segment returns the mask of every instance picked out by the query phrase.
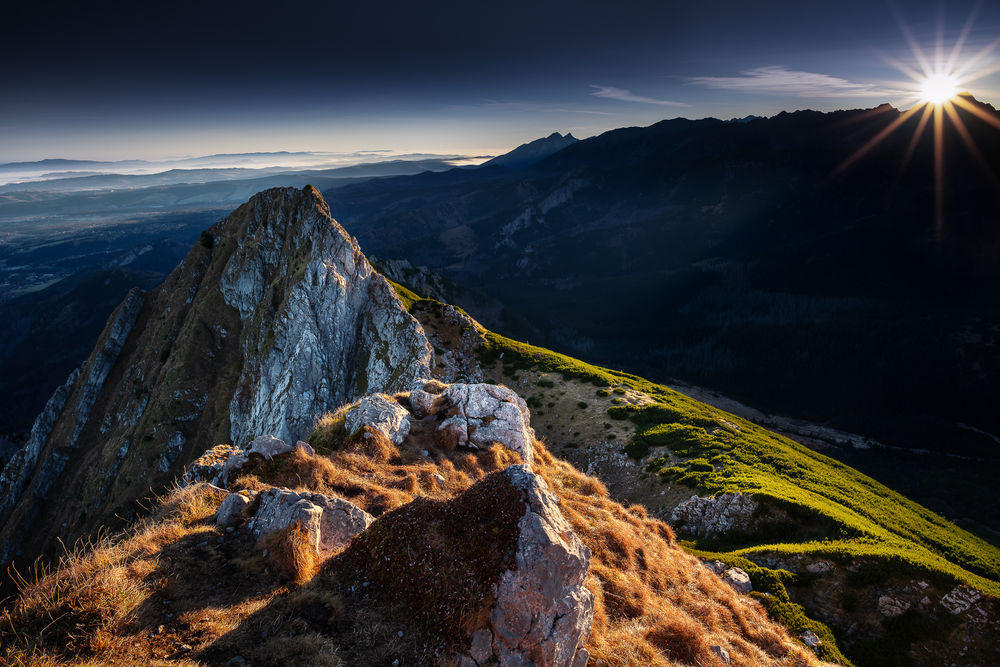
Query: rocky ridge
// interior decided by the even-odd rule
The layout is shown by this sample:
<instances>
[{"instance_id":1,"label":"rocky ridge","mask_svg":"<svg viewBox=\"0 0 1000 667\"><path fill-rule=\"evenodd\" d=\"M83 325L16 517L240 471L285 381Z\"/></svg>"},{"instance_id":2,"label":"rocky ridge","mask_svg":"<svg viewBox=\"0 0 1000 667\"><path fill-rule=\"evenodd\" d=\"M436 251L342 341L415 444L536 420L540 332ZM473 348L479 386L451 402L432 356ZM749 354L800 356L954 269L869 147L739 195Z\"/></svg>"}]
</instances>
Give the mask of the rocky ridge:
<instances>
[{"instance_id":1,"label":"rocky ridge","mask_svg":"<svg viewBox=\"0 0 1000 667\"><path fill-rule=\"evenodd\" d=\"M374 271L355 241L333 219L317 190L307 189L279 188L262 192L205 232L181 264L160 287L145 295L133 291L110 319L89 361L55 394L36 423L29 444L14 456L0 475L0 561L30 559L54 549L56 535L69 543L116 516L132 516L135 501L179 475L187 462L219 441L241 448L261 432L294 442L310 432L318 416L366 393L407 390L417 378L428 376L433 354L420 324L406 312L387 281Z\"/></svg>"}]
</instances>

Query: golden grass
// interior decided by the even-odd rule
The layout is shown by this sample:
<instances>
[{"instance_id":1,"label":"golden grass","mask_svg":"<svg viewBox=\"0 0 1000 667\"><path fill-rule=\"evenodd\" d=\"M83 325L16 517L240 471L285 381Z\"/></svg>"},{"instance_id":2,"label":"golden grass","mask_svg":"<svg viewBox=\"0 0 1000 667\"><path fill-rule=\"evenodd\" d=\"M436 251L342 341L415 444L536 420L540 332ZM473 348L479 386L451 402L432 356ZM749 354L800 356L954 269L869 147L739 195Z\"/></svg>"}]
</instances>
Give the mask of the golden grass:
<instances>
[{"instance_id":1,"label":"golden grass","mask_svg":"<svg viewBox=\"0 0 1000 667\"><path fill-rule=\"evenodd\" d=\"M125 535L72 549L53 571L42 571L22 582L21 594L0 614L0 664L152 664L169 660L172 665L225 649L224 637L267 637L240 651L249 659L292 664L345 665L362 656L376 661L397 651L396 625L378 608L345 609L343 601L315 581L295 590L283 582L307 583L320 566L294 527L261 543L217 532L212 517L222 496L205 484L175 490L160 501L150 517ZM561 511L593 553L586 585L595 597L593 630L585 646L605 665L721 665L710 646L721 645L738 665L814 665L817 658L769 618L758 603L736 593L675 543L672 529L639 506L625 507L611 500L603 483L550 454L542 442L537 441L534 468L560 500ZM397 448L379 434L361 433L352 438L325 431L344 428L336 413L323 421L311 440L330 444L328 455L308 456L301 448L271 461L252 460L232 486L252 490L278 486L345 497L377 517L421 497L438 501L453 498L489 474L521 461L518 455L498 445L476 451L449 449L433 441L432 423L415 422L411 437ZM331 638L306 620L317 615L333 626L349 628ZM177 654L176 646L182 642L192 647L190 654ZM164 621L167 600L174 617ZM417 641L409 632L403 641Z\"/></svg>"}]
</instances>

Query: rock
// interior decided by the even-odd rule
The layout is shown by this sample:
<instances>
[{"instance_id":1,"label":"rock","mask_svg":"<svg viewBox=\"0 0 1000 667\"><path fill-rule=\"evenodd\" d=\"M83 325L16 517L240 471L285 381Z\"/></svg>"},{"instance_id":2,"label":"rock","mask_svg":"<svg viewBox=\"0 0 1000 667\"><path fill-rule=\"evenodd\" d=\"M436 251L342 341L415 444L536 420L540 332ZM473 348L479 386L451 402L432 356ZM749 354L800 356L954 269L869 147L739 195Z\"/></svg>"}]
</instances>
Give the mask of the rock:
<instances>
[{"instance_id":1,"label":"rock","mask_svg":"<svg viewBox=\"0 0 1000 667\"><path fill-rule=\"evenodd\" d=\"M246 454L240 449L227 444L222 444L211 448L189 465L181 479L181 485L188 485L203 482L226 488L230 477L242 467L248 460Z\"/></svg>"},{"instance_id":2,"label":"rock","mask_svg":"<svg viewBox=\"0 0 1000 667\"><path fill-rule=\"evenodd\" d=\"M313 457L317 455L313 447L309 443L300 440L295 443L295 448L303 450L308 456Z\"/></svg>"},{"instance_id":3,"label":"rock","mask_svg":"<svg viewBox=\"0 0 1000 667\"><path fill-rule=\"evenodd\" d=\"M409 399L411 407L413 413L418 419L422 419L430 415L435 415L442 402L437 400L437 396L421 389L416 389L410 392Z\"/></svg>"},{"instance_id":4,"label":"rock","mask_svg":"<svg viewBox=\"0 0 1000 667\"><path fill-rule=\"evenodd\" d=\"M806 566L807 571L814 574L823 574L832 571L834 567L832 562L824 560L821 560L811 563Z\"/></svg>"},{"instance_id":5,"label":"rock","mask_svg":"<svg viewBox=\"0 0 1000 667\"><path fill-rule=\"evenodd\" d=\"M952 614L957 615L969 610L974 605L982 598L982 594L975 590L964 585L959 585L940 599L940 603Z\"/></svg>"},{"instance_id":6,"label":"rock","mask_svg":"<svg viewBox=\"0 0 1000 667\"><path fill-rule=\"evenodd\" d=\"M744 594L748 594L753 590L751 580L748 574L740 568L733 567L726 570L722 575L722 579L731 586L738 592Z\"/></svg>"},{"instance_id":7,"label":"rock","mask_svg":"<svg viewBox=\"0 0 1000 667\"><path fill-rule=\"evenodd\" d=\"M485 447L496 442L520 454L525 463L530 465L533 461L533 450L534 432L530 425L530 413L524 400L509 388L488 384L451 384L441 395L451 415L438 426L438 430L460 446Z\"/></svg>"},{"instance_id":8,"label":"rock","mask_svg":"<svg viewBox=\"0 0 1000 667\"><path fill-rule=\"evenodd\" d=\"M590 551L575 534L561 513L544 480L532 473L527 465L509 466L505 472L512 485L523 493L527 508L520 521L515 556L517 568L504 573L496 587L496 601L490 613L490 622L494 638L494 651L501 665L547 665L571 667L590 632L593 615L593 596L583 585L589 567Z\"/></svg>"},{"instance_id":9,"label":"rock","mask_svg":"<svg viewBox=\"0 0 1000 667\"><path fill-rule=\"evenodd\" d=\"M585 649L587 648L579 647L576 654L571 667L586 667L589 661L590 655L589 650Z\"/></svg>"},{"instance_id":10,"label":"rock","mask_svg":"<svg viewBox=\"0 0 1000 667\"><path fill-rule=\"evenodd\" d=\"M345 416L345 429L348 434L353 434L365 426L371 426L383 432L395 446L401 444L410 431L410 413L391 397L381 394L363 397L356 407L347 412Z\"/></svg>"},{"instance_id":11,"label":"rock","mask_svg":"<svg viewBox=\"0 0 1000 667\"><path fill-rule=\"evenodd\" d=\"M216 514L216 526L221 529L238 525L244 522L246 518L246 511L253 501L253 497L249 494L239 493L230 493L222 502Z\"/></svg>"},{"instance_id":12,"label":"rock","mask_svg":"<svg viewBox=\"0 0 1000 667\"><path fill-rule=\"evenodd\" d=\"M703 562L704 566L715 574L720 576L724 573L726 569L726 565L722 561L718 560L714 560L712 561L707 561Z\"/></svg>"},{"instance_id":13,"label":"rock","mask_svg":"<svg viewBox=\"0 0 1000 667\"><path fill-rule=\"evenodd\" d=\"M814 649L822 644L822 642L818 636L811 630L808 630L801 635L800 636L801 639L809 648Z\"/></svg>"},{"instance_id":14,"label":"rock","mask_svg":"<svg viewBox=\"0 0 1000 667\"><path fill-rule=\"evenodd\" d=\"M228 258L219 288L227 304L236 308L246 330L265 294L280 294L280 305L269 326L243 331L244 364L229 408L232 414L231 440L240 445L255 433L270 433L290 443L308 433L317 417L361 395L409 390L418 378L429 377L433 352L419 323L405 310L389 283L371 267L354 239L331 218L328 206L315 189L276 188L257 194L241 210L240 223L245 226Z\"/></svg>"},{"instance_id":15,"label":"rock","mask_svg":"<svg viewBox=\"0 0 1000 667\"><path fill-rule=\"evenodd\" d=\"M275 456L293 451L295 447L271 435L262 435L255 438L250 444L247 454L258 454L266 460L270 460Z\"/></svg>"},{"instance_id":16,"label":"rock","mask_svg":"<svg viewBox=\"0 0 1000 667\"><path fill-rule=\"evenodd\" d=\"M491 631L487 629L482 629L472 632L470 654L472 659L479 665L484 665L493 655L492 642L493 644L493 636Z\"/></svg>"},{"instance_id":17,"label":"rock","mask_svg":"<svg viewBox=\"0 0 1000 667\"><path fill-rule=\"evenodd\" d=\"M341 549L374 521L373 517L348 501L338 498L315 493L300 493L278 488L272 488L261 492L259 507L250 524L251 531L258 538L281 530L296 523L308 533L317 554L325 556Z\"/></svg>"},{"instance_id":18,"label":"rock","mask_svg":"<svg viewBox=\"0 0 1000 667\"><path fill-rule=\"evenodd\" d=\"M892 617L900 615L909 609L911 605L908 601L903 600L887 595L883 595L878 598L878 610L883 616Z\"/></svg>"},{"instance_id":19,"label":"rock","mask_svg":"<svg viewBox=\"0 0 1000 667\"><path fill-rule=\"evenodd\" d=\"M678 531L702 537L717 534L723 534L736 530L744 531L751 528L753 515L758 508L758 504L751 495L734 493L725 493L717 496L701 497L695 495L675 508L671 516L671 522Z\"/></svg>"},{"instance_id":20,"label":"rock","mask_svg":"<svg viewBox=\"0 0 1000 667\"><path fill-rule=\"evenodd\" d=\"M730 664L730 656L728 652L725 648L720 645L712 645L708 647L710 651L719 658L719 660L725 664Z\"/></svg>"}]
</instances>

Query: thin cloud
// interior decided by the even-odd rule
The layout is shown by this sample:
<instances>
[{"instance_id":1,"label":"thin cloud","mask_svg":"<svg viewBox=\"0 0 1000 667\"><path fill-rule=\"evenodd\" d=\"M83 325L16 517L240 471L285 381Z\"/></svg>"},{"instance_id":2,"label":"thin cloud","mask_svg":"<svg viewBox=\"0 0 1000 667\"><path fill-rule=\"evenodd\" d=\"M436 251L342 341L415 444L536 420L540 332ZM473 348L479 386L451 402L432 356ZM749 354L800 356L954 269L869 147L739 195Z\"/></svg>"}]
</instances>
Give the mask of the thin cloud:
<instances>
[{"instance_id":1,"label":"thin cloud","mask_svg":"<svg viewBox=\"0 0 1000 667\"><path fill-rule=\"evenodd\" d=\"M651 98L632 94L630 91L616 87L608 86L592 85L589 87L597 89L590 94L598 97L623 101L658 105L665 106L689 107L691 105L681 102Z\"/></svg>"},{"instance_id":2,"label":"thin cloud","mask_svg":"<svg viewBox=\"0 0 1000 667\"><path fill-rule=\"evenodd\" d=\"M769 66L742 71L740 76L730 77L714 77L706 76L689 78L689 82L711 88L756 93L767 93L808 97L868 97L907 94L908 91L877 84L853 82L842 78L820 73L792 70L785 66Z\"/></svg>"},{"instance_id":3,"label":"thin cloud","mask_svg":"<svg viewBox=\"0 0 1000 667\"><path fill-rule=\"evenodd\" d=\"M518 112L564 113L608 116L614 114L607 112L584 108L562 106L533 102L487 100L480 104L474 105L448 105L444 108L460 110L483 110L503 112L510 111Z\"/></svg>"}]
</instances>

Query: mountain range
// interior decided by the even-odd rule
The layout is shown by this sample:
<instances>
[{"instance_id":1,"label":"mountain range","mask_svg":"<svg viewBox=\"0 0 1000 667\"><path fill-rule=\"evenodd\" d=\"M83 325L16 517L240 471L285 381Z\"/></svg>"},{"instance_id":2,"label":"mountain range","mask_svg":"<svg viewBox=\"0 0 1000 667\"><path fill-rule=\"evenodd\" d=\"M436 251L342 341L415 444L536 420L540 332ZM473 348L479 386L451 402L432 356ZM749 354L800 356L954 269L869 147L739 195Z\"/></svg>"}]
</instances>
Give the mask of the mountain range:
<instances>
[{"instance_id":1,"label":"mountain range","mask_svg":"<svg viewBox=\"0 0 1000 667\"><path fill-rule=\"evenodd\" d=\"M164 283L147 292L133 288L110 316L90 356L48 400L25 443L0 472L0 557L13 563L9 597L0 606L0 658L8 663L349 664L535 665L720 664L991 664L999 658L993 635L1000 627L1000 549L846 465L752 423L636 375L614 371L493 333L455 306L425 297L380 275L314 187L266 189L206 229Z\"/></svg>"}]
</instances>

